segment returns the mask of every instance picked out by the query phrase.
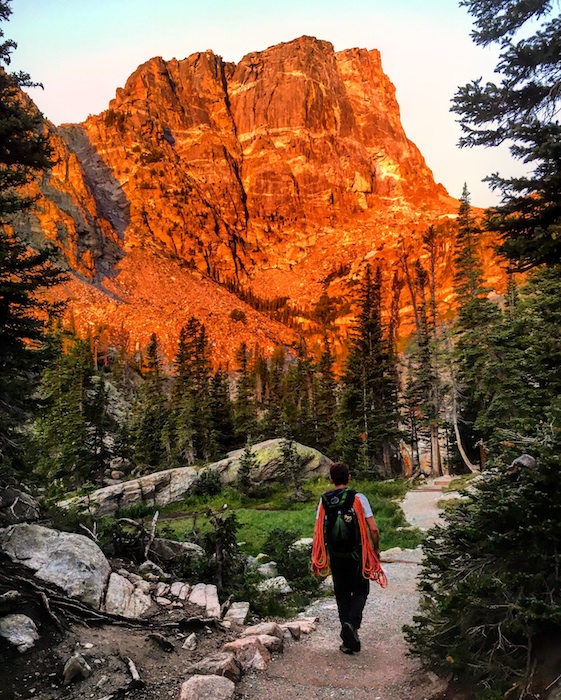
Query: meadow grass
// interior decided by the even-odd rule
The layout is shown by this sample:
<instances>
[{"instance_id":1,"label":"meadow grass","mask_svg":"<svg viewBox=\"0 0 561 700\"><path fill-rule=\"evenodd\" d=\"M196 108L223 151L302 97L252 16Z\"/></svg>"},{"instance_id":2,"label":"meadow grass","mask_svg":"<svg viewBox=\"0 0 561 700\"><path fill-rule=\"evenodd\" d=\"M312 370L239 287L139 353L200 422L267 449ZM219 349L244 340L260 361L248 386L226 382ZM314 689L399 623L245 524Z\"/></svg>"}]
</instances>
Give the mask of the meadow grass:
<instances>
[{"instance_id":1,"label":"meadow grass","mask_svg":"<svg viewBox=\"0 0 561 700\"><path fill-rule=\"evenodd\" d=\"M234 512L239 524L237 538L246 553L255 555L263 551L263 546L271 531L279 528L293 532L296 538L313 536L317 505L321 494L330 487L327 479L317 479L307 483L305 489L307 500L304 504L292 500L290 491L285 488L274 487L268 493L256 498L249 498L228 487L214 496L191 496L180 503L163 509L160 520L160 528L166 536L188 541L194 530L200 533L208 529L208 511ZM352 487L366 495L373 508L374 516L380 529L381 550L397 546L408 549L417 546L422 540L422 534L416 529L409 528L398 502L410 487L407 482L399 480L386 481L352 481Z\"/></svg>"}]
</instances>

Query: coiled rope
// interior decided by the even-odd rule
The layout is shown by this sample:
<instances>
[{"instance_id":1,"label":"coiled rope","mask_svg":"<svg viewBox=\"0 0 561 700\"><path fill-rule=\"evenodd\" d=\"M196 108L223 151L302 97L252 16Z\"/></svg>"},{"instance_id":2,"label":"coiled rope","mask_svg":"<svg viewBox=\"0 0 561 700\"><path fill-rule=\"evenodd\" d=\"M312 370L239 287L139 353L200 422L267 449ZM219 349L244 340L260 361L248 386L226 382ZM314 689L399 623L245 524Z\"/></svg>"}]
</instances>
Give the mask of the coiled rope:
<instances>
[{"instance_id":1,"label":"coiled rope","mask_svg":"<svg viewBox=\"0 0 561 700\"><path fill-rule=\"evenodd\" d=\"M357 516L361 540L362 566L362 576L376 582L384 589L387 585L387 578L379 559L373 548L370 538L362 504L359 498L355 497L353 507ZM311 568L313 573L321 577L326 577L330 572L329 560L325 543L324 529L325 519L325 510L322 502L320 503L318 515L315 525L312 552L312 561Z\"/></svg>"}]
</instances>

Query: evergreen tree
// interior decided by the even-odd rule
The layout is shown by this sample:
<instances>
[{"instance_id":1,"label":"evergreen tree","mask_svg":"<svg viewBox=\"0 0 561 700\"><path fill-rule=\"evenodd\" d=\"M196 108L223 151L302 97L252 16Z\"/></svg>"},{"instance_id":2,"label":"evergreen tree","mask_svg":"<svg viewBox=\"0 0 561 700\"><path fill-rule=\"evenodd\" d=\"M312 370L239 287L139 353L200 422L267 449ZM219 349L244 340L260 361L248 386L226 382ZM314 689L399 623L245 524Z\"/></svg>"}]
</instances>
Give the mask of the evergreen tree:
<instances>
[{"instance_id":1,"label":"evergreen tree","mask_svg":"<svg viewBox=\"0 0 561 700\"><path fill-rule=\"evenodd\" d=\"M478 241L479 232L474 223L467 188L464 187L458 217L458 228L456 240L454 281L458 308L458 317L455 327L455 340L453 365L453 413L452 420L456 433L457 444L466 465L472 470L476 469L472 463L475 448L486 436L477 433L474 427L478 413L484 408L486 387L482 379L485 367L491 352L490 340L493 327L500 322L500 311L497 305L489 301L483 280Z\"/></svg>"},{"instance_id":2,"label":"evergreen tree","mask_svg":"<svg viewBox=\"0 0 561 700\"><path fill-rule=\"evenodd\" d=\"M425 434L430 444L431 464L431 473L435 476L442 474L439 442L440 410L440 380L436 355L437 350L433 325L434 319L431 305L427 299L427 289L429 285L429 275L418 260L416 261L414 271L417 306L417 326L413 348L409 360L406 400L412 451L414 458L414 471L419 465L419 456L418 441L421 434Z\"/></svg>"},{"instance_id":3,"label":"evergreen tree","mask_svg":"<svg viewBox=\"0 0 561 700\"><path fill-rule=\"evenodd\" d=\"M176 378L172 393L171 402L173 444L172 453L177 464L193 464L197 460L208 460L217 453L216 434L213 435L213 420L211 412L211 374L210 349L205 326L192 316L180 332L178 350L175 361Z\"/></svg>"},{"instance_id":4,"label":"evergreen tree","mask_svg":"<svg viewBox=\"0 0 561 700\"><path fill-rule=\"evenodd\" d=\"M23 73L9 74L2 66L9 65L11 52L16 46L13 41L5 40L0 45L0 332L0 471L24 469L22 426L36 406L34 398L35 390L45 357L43 353L48 317L60 310L57 306L39 298L36 293L62 281L62 276L52 263L54 256L52 252L33 252L13 236L10 226L13 216L31 206L34 200L23 194L21 188L50 165L51 150L48 144L41 115L21 92L21 87L32 85L29 76ZM11 13L10 4L7 0L0 0L0 20L6 21ZM0 30L0 40L5 33Z\"/></svg>"},{"instance_id":5,"label":"evergreen tree","mask_svg":"<svg viewBox=\"0 0 561 700\"><path fill-rule=\"evenodd\" d=\"M91 398L93 366L89 343L68 332L59 331L52 337L51 344L53 359L44 373L40 391L44 406L36 425L37 439L37 472L51 484L56 483L67 489L76 488L92 477L99 482L101 476L97 470L91 443L91 428L88 418L91 413Z\"/></svg>"},{"instance_id":6,"label":"evergreen tree","mask_svg":"<svg viewBox=\"0 0 561 700\"><path fill-rule=\"evenodd\" d=\"M239 373L236 384L236 389L235 398L233 403L234 423L238 441L249 441L257 436L257 418L255 392L255 379L252 375L249 368L249 352L246 344L244 341L238 349L236 355L236 359Z\"/></svg>"},{"instance_id":7,"label":"evergreen tree","mask_svg":"<svg viewBox=\"0 0 561 700\"><path fill-rule=\"evenodd\" d=\"M210 439L210 460L218 459L236 446L235 428L233 414L233 407L230 395L227 373L219 368L210 379L209 406L212 423Z\"/></svg>"},{"instance_id":8,"label":"evergreen tree","mask_svg":"<svg viewBox=\"0 0 561 700\"><path fill-rule=\"evenodd\" d=\"M543 263L555 264L561 261L561 126L558 117L561 95L559 76L561 68L561 20L558 3L548 0L525 2L518 0L462 0L460 4L466 7L476 22L472 36L477 44L485 46L495 43L501 48L496 70L501 81L484 83L477 80L459 89L455 95L453 111L460 115L460 123L464 134L460 141L461 146L497 146L509 141L511 155L534 168L529 175L513 178L505 178L496 173L487 178L502 195L502 204L489 211L489 228L500 233L502 240L502 251L522 268Z\"/></svg>"},{"instance_id":9,"label":"evergreen tree","mask_svg":"<svg viewBox=\"0 0 561 700\"><path fill-rule=\"evenodd\" d=\"M360 293L359 304L360 311L344 373L338 417L338 449L341 459L362 476L387 475L391 473L400 436L398 425L397 388L394 356L384 332L382 321L382 307L381 292L382 284L381 269L377 268L374 279L372 279L371 268L367 266Z\"/></svg>"},{"instance_id":10,"label":"evergreen tree","mask_svg":"<svg viewBox=\"0 0 561 700\"><path fill-rule=\"evenodd\" d=\"M323 350L314 373L313 382L313 435L310 444L324 454L329 455L334 455L334 444L337 431L337 410L336 393L337 385L333 369L334 360L328 340L325 336Z\"/></svg>"},{"instance_id":11,"label":"evergreen tree","mask_svg":"<svg viewBox=\"0 0 561 700\"><path fill-rule=\"evenodd\" d=\"M281 473L293 490L292 498L297 501L302 502L307 500L303 489L304 477L301 461L294 442L291 438L284 438L281 444Z\"/></svg>"},{"instance_id":12,"label":"evergreen tree","mask_svg":"<svg viewBox=\"0 0 561 700\"><path fill-rule=\"evenodd\" d=\"M144 380L139 392L139 399L134 411L131 430L133 446L133 459L137 466L144 468L157 469L166 464L166 456L164 439L169 418L167 400L164 389L164 381L162 376L157 335L152 333L146 351L146 367L144 371Z\"/></svg>"},{"instance_id":13,"label":"evergreen tree","mask_svg":"<svg viewBox=\"0 0 561 700\"><path fill-rule=\"evenodd\" d=\"M257 467L257 459L251 448L251 445L248 441L240 458L236 480L236 488L245 495L251 495L252 485L251 475Z\"/></svg>"}]
</instances>

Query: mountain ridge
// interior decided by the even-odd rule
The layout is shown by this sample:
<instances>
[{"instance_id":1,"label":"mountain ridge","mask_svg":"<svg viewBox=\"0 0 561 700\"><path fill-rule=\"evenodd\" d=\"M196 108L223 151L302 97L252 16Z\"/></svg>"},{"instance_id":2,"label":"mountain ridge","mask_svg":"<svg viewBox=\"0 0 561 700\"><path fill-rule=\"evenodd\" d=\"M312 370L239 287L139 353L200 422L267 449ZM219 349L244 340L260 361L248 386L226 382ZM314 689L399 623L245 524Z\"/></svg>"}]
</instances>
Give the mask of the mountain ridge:
<instances>
[{"instance_id":1,"label":"mountain ridge","mask_svg":"<svg viewBox=\"0 0 561 700\"><path fill-rule=\"evenodd\" d=\"M423 256L422 236L431 224L443 231L438 269L441 303L449 303L453 224L458 205L434 179L421 154L402 129L394 87L383 71L378 50L352 49L336 52L330 42L304 37L244 56L238 64L225 62L211 51L194 54L182 60L153 58L136 69L103 112L80 123L49 128L57 162L36 186L40 197L34 213L20 218L16 230L32 243L46 237L57 244L75 275L69 286L74 323L79 330L103 329L108 338L126 332L135 346L145 344L152 328L163 327L165 351L171 355L181 326L192 314L205 324L221 361L232 358L232 340L266 339L266 346L297 343L297 333L248 308L242 297L266 300L283 299L306 332L317 335L318 329L297 311L303 308L309 317L322 294L340 306L332 335L343 337L353 316L347 307L366 262L382 267L386 288L405 288L404 259ZM235 309L244 313L247 321L224 322ZM175 277L175 294L160 279ZM407 302L397 300L407 326ZM501 278L487 254L491 277ZM209 299L229 313L213 313ZM131 282L135 269L139 281L145 275L149 282ZM159 323L151 317L157 308ZM231 290L243 291L239 299Z\"/></svg>"}]
</instances>

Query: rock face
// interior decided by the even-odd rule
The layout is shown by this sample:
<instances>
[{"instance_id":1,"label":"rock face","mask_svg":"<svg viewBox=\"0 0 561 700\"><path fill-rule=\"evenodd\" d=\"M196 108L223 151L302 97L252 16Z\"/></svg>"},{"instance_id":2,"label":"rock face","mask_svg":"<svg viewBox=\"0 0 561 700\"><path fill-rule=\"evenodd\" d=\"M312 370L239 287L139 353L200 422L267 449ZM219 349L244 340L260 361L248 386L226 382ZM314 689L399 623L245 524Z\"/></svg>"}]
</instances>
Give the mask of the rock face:
<instances>
[{"instance_id":1,"label":"rock face","mask_svg":"<svg viewBox=\"0 0 561 700\"><path fill-rule=\"evenodd\" d=\"M451 249L450 217L455 215L458 206L435 181L421 154L403 131L394 87L382 69L379 51L358 49L335 52L330 42L304 37L244 57L236 66L209 51L169 62L155 57L138 67L104 112L81 123L57 128L48 124L57 164L35 187L41 197L33 213L22 215L15 226L19 234L36 244L46 237L59 245L72 269L79 273L60 294L70 295L74 321L79 331L94 322L112 342L129 334L139 350L155 330L165 351L172 356L180 328L192 314L204 322L215 349L215 361L231 356L242 340L270 351L276 343L288 345L295 340L294 331L259 314L230 291L233 285L265 298L286 297L289 305L311 310L322 293L341 298L350 291L366 260L382 266L387 281L400 271L400 254L421 255L422 237L429 224L437 224L442 231L437 274L442 303L449 292ZM338 321L343 330L352 316Z\"/></svg>"},{"instance_id":2,"label":"rock face","mask_svg":"<svg viewBox=\"0 0 561 700\"><path fill-rule=\"evenodd\" d=\"M114 515L120 508L128 508L134 505L143 504L151 506L163 506L180 500L186 496L197 477L196 469L189 467L157 472L135 479L99 489L84 497L70 499L58 505L65 506L79 507L100 515Z\"/></svg>"},{"instance_id":3,"label":"rock face","mask_svg":"<svg viewBox=\"0 0 561 700\"><path fill-rule=\"evenodd\" d=\"M197 471L190 467L157 472L135 479L99 489L83 497L68 499L57 504L62 507L80 508L99 515L114 515L118 509L143 504L154 506L161 506L180 501L188 495L197 478ZM272 439L253 445L252 450L256 458L257 467L249 477L256 483L279 481L279 469L282 462L281 439ZM294 443L306 479L327 475L332 461L316 450L299 443ZM160 559L167 560L176 556L196 556L201 553L201 549L194 545L159 539L152 544L152 549ZM230 452L227 458L207 466L199 472L210 471L218 473L223 484L229 484L235 481L240 459L243 453L241 449Z\"/></svg>"},{"instance_id":4,"label":"rock face","mask_svg":"<svg viewBox=\"0 0 561 700\"><path fill-rule=\"evenodd\" d=\"M11 526L0 531L0 547L13 561L21 563L32 570L39 579L55 584L64 590L67 594L100 609L110 572L109 563L97 545L85 536L53 530L37 525L21 524Z\"/></svg>"},{"instance_id":5,"label":"rock face","mask_svg":"<svg viewBox=\"0 0 561 700\"><path fill-rule=\"evenodd\" d=\"M250 475L250 479L256 483L262 483L278 481L282 459L282 439L271 439L254 445L251 447L257 465L255 469ZM332 461L316 450L299 443L294 443L295 449L300 461L301 469L306 479L328 475ZM207 470L217 472L220 476L222 483L229 484L236 480L239 462L244 450L240 449L230 452L227 458L204 468Z\"/></svg>"}]
</instances>

